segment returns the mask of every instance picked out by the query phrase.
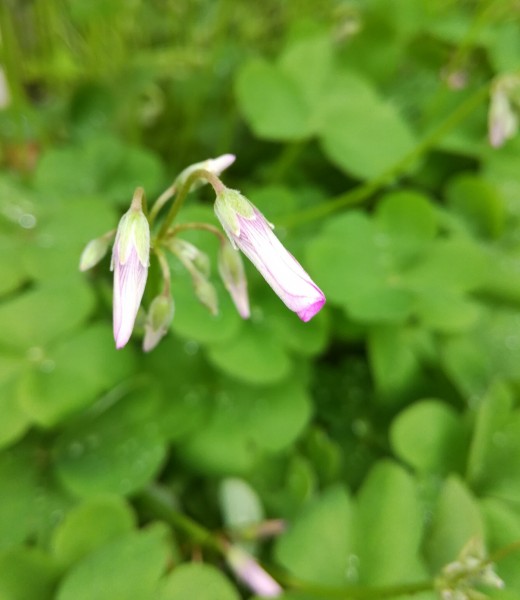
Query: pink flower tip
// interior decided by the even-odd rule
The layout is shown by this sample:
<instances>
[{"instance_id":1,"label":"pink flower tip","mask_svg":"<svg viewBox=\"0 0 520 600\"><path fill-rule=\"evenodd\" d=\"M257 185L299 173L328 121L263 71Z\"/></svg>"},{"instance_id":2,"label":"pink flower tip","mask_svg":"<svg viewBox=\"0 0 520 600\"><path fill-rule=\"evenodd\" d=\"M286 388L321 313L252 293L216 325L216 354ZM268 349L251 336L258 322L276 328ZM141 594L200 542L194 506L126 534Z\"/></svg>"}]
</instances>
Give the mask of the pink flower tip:
<instances>
[{"instance_id":1,"label":"pink flower tip","mask_svg":"<svg viewBox=\"0 0 520 600\"><path fill-rule=\"evenodd\" d=\"M325 303L326 299L323 293L319 289L321 296L318 300L313 302L297 312L298 317L304 322L308 322L321 310Z\"/></svg>"}]
</instances>

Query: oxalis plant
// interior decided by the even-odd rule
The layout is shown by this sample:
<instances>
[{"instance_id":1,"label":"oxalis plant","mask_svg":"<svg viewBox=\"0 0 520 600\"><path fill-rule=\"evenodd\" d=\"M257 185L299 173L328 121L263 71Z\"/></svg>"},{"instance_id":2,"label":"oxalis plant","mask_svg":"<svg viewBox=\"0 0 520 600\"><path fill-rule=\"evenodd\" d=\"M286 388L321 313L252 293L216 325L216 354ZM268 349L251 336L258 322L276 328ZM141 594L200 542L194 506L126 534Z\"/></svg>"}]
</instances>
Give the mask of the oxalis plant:
<instances>
[{"instance_id":1,"label":"oxalis plant","mask_svg":"<svg viewBox=\"0 0 520 600\"><path fill-rule=\"evenodd\" d=\"M143 351L153 350L166 334L174 316L174 299L172 295L172 275L166 253L175 255L191 276L195 296L213 314L218 313L217 292L209 280L210 265L208 256L181 236L186 231L201 230L216 236L219 244L218 263L219 274L241 317L248 320L250 311L246 277L241 253L245 254L286 306L305 322L313 318L325 305L325 295L298 262L279 241L263 214L241 192L225 187L220 178L221 173L235 161L235 155L227 154L185 168L148 210L144 190L140 187L135 190L130 207L120 220L118 227L89 242L80 257L80 270L85 271L99 263L112 246L111 268L114 275L113 298L113 329L116 348L124 348L131 336L147 282L151 254L155 256L161 272L160 292L151 301L146 314ZM288 578L283 573L269 574L253 555L240 543L212 533L185 515L164 505L159 495L151 493L146 496L147 504L174 526L184 530L210 549L221 554L236 577L253 592L263 597L279 597L287 589L298 590L325 598L386 598L435 591L442 600L481 600L488 597L481 590L487 588L500 589L505 585L495 572L493 562L516 550L517 544L505 548L496 556L487 556L481 539L471 538L456 560L445 566L434 579L423 582L375 588L357 586L330 588ZM176 219L189 193L209 182L216 195L214 209L222 230L209 223L199 222L176 224ZM281 533L286 525L281 521L265 521L252 538L267 537Z\"/></svg>"},{"instance_id":2,"label":"oxalis plant","mask_svg":"<svg viewBox=\"0 0 520 600\"><path fill-rule=\"evenodd\" d=\"M181 237L186 230L205 230L219 239L218 271L242 319L248 319L250 314L246 275L239 251L247 256L286 306L306 322L319 312L325 303L325 296L294 257L284 247L273 232L273 226L253 204L238 191L226 187L219 178L220 174L235 161L235 155L225 154L190 166L183 170L168 189L160 196L148 213L144 190L140 187L136 189L129 209L122 217L116 230L110 231L88 243L80 257L80 270L85 271L97 264L106 254L114 237L111 266L114 273L113 304L113 324L115 344L118 349L124 347L130 339L146 285L151 253L157 257L162 276L162 290L151 302L146 316L143 350L149 351L156 347L168 330L174 315L174 301L171 290L171 272L165 253L169 252L175 255L190 274L195 294L199 300L214 315L218 311L216 291L209 280L209 259L201 250ZM189 192L206 183L211 184L216 195L214 209L225 233L208 223L189 223L176 225L175 220ZM173 199L170 209L155 233L154 226L161 211Z\"/></svg>"}]
</instances>

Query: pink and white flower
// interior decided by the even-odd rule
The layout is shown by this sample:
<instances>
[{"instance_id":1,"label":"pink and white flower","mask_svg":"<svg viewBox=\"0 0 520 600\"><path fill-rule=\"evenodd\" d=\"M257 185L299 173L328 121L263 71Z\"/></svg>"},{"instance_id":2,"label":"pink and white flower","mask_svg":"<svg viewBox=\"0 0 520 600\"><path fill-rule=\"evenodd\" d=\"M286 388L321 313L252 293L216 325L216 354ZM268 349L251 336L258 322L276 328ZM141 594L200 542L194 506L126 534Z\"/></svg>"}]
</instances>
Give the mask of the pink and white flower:
<instances>
[{"instance_id":1,"label":"pink and white flower","mask_svg":"<svg viewBox=\"0 0 520 600\"><path fill-rule=\"evenodd\" d=\"M252 262L275 292L290 310L294 311L302 321L307 322L319 312L325 303L325 297L323 293L297 261L280 242L273 232L272 227L258 209L238 191L227 188L216 196L215 212L234 248L240 249Z\"/></svg>"},{"instance_id":2,"label":"pink and white flower","mask_svg":"<svg viewBox=\"0 0 520 600\"><path fill-rule=\"evenodd\" d=\"M148 274L150 247L150 231L148 222L142 210L142 189L137 189L130 208L123 216L119 223L113 248L111 268L114 272L113 311L113 325L115 342L118 349L126 345L131 335L144 291Z\"/></svg>"},{"instance_id":3,"label":"pink and white flower","mask_svg":"<svg viewBox=\"0 0 520 600\"><path fill-rule=\"evenodd\" d=\"M258 563L249 553L239 546L233 545L228 548L226 552L226 559L231 569L242 582L251 590L259 596L273 598L280 596L283 591L281 587Z\"/></svg>"}]
</instances>

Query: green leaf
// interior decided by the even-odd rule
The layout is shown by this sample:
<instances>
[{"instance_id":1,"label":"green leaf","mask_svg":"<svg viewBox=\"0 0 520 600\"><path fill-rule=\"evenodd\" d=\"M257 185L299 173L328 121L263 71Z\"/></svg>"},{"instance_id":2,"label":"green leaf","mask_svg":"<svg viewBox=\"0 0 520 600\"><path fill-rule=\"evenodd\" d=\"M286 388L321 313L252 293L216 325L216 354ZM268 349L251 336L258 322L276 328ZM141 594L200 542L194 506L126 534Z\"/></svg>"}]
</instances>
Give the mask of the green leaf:
<instances>
[{"instance_id":1,"label":"green leaf","mask_svg":"<svg viewBox=\"0 0 520 600\"><path fill-rule=\"evenodd\" d=\"M265 327L255 326L254 324L244 323L239 334L232 340L219 344L211 345L208 349L208 357L211 362L227 374L241 381L253 384L271 384L279 382L287 377L291 370L291 361L284 348Z\"/></svg>"},{"instance_id":2,"label":"green leaf","mask_svg":"<svg viewBox=\"0 0 520 600\"><path fill-rule=\"evenodd\" d=\"M295 381L274 387L249 387L230 383L225 384L215 393L215 405L212 417L201 430L191 436L180 448L180 452L193 466L206 472L229 475L248 471L262 452L279 452L290 445L297 437L305 426L310 416L310 400L304 388Z\"/></svg>"},{"instance_id":3,"label":"green leaf","mask_svg":"<svg viewBox=\"0 0 520 600\"><path fill-rule=\"evenodd\" d=\"M5 256L9 256L9 260L4 260L0 262L0 296L10 293L20 287L27 278L27 276L23 261L23 247L21 241L14 237L0 236L0 255Z\"/></svg>"},{"instance_id":4,"label":"green leaf","mask_svg":"<svg viewBox=\"0 0 520 600\"><path fill-rule=\"evenodd\" d=\"M238 74L236 81L236 93L240 109L256 135L262 138L279 141L287 141L303 139L312 134L311 113L303 96L294 81L280 69L261 60L254 60L245 64Z\"/></svg>"},{"instance_id":5,"label":"green leaf","mask_svg":"<svg viewBox=\"0 0 520 600\"><path fill-rule=\"evenodd\" d=\"M452 291L469 292L477 289L486 282L490 265L489 258L484 249L468 239L458 238L439 240L430 248L423 261L406 271L406 282L411 288L419 291L436 287L446 291Z\"/></svg>"},{"instance_id":6,"label":"green leaf","mask_svg":"<svg viewBox=\"0 0 520 600\"><path fill-rule=\"evenodd\" d=\"M504 202L496 187L479 177L468 174L463 174L451 180L446 191L446 196L448 204L454 213L460 216L467 224L468 228L472 233L485 239L497 239L502 233L504 228L506 216Z\"/></svg>"},{"instance_id":7,"label":"green leaf","mask_svg":"<svg viewBox=\"0 0 520 600\"><path fill-rule=\"evenodd\" d=\"M240 596L238 592L224 575L218 569L208 564L196 563L178 565L172 573L162 580L156 600L239 600Z\"/></svg>"},{"instance_id":8,"label":"green leaf","mask_svg":"<svg viewBox=\"0 0 520 600\"><path fill-rule=\"evenodd\" d=\"M56 600L134 600L152 600L156 597L156 590L159 579L165 568L168 555L166 526L157 525L144 531L125 534L99 548L77 563L65 576L56 595Z\"/></svg>"},{"instance_id":9,"label":"green leaf","mask_svg":"<svg viewBox=\"0 0 520 600\"><path fill-rule=\"evenodd\" d=\"M405 328L391 325L380 325L370 328L368 336L368 349L371 368L378 391L388 397L397 397L411 387L419 371L419 362L413 344L412 333Z\"/></svg>"},{"instance_id":10,"label":"green leaf","mask_svg":"<svg viewBox=\"0 0 520 600\"><path fill-rule=\"evenodd\" d=\"M58 575L58 570L49 557L36 548L17 547L0 553L0 597L4 600L50 600L54 597L53 593Z\"/></svg>"},{"instance_id":11,"label":"green leaf","mask_svg":"<svg viewBox=\"0 0 520 600\"><path fill-rule=\"evenodd\" d=\"M279 58L279 68L295 82L307 105L315 111L319 106L321 102L329 93L329 85L334 78L333 69L333 47L330 38L321 35L292 42Z\"/></svg>"},{"instance_id":12,"label":"green leaf","mask_svg":"<svg viewBox=\"0 0 520 600\"><path fill-rule=\"evenodd\" d=\"M295 576L305 581L327 585L343 585L349 574L349 557L353 551L353 535L354 517L350 498L343 487L337 486L327 490L319 497L313 500L292 522L289 529L278 539L275 549L275 555L278 561Z\"/></svg>"},{"instance_id":13,"label":"green leaf","mask_svg":"<svg viewBox=\"0 0 520 600\"><path fill-rule=\"evenodd\" d=\"M375 216L376 241L380 247L388 248L398 265L405 266L431 246L437 231L437 217L434 207L426 196L412 191L405 190L385 195L377 205Z\"/></svg>"},{"instance_id":14,"label":"green leaf","mask_svg":"<svg viewBox=\"0 0 520 600\"><path fill-rule=\"evenodd\" d=\"M311 269L327 292L328 299L343 306L353 318L363 321L403 321L411 312L413 296L406 290L402 288L399 276L395 276L389 271L390 265L387 256L378 248L372 223L367 216L357 211L353 211L348 214L335 218L324 230L321 235L311 242L308 249L308 262Z\"/></svg>"},{"instance_id":15,"label":"green leaf","mask_svg":"<svg viewBox=\"0 0 520 600\"><path fill-rule=\"evenodd\" d=\"M166 450L160 427L162 408L162 398L149 383L147 390L141 389L121 399L114 405L98 416L94 411L83 420L68 426L57 439L54 446L54 454L56 473L63 485L73 493L81 497L89 497L104 493L129 494L140 489L154 477L162 465Z\"/></svg>"},{"instance_id":16,"label":"green leaf","mask_svg":"<svg viewBox=\"0 0 520 600\"><path fill-rule=\"evenodd\" d=\"M9 548L23 542L34 529L34 499L41 497L39 493L34 461L25 448L18 448L14 450L5 451L0 454L0 486L2 490L2 500L0 504L0 550Z\"/></svg>"},{"instance_id":17,"label":"green leaf","mask_svg":"<svg viewBox=\"0 0 520 600\"><path fill-rule=\"evenodd\" d=\"M489 460L498 439L500 439L501 432L510 420L513 406L513 398L509 389L502 382L496 382L488 391L480 403L477 410L468 459L467 472L468 481L473 485L479 487L491 472L489 468Z\"/></svg>"},{"instance_id":18,"label":"green leaf","mask_svg":"<svg viewBox=\"0 0 520 600\"><path fill-rule=\"evenodd\" d=\"M133 356L129 352L119 353L115 350L111 329L103 324L97 324L54 346L43 362L27 372L20 385L20 403L28 415L39 424L49 427L64 420L69 414L94 402L102 392L108 390L130 375L133 365Z\"/></svg>"},{"instance_id":19,"label":"green leaf","mask_svg":"<svg viewBox=\"0 0 520 600\"><path fill-rule=\"evenodd\" d=\"M490 554L514 543L520 539L520 517L517 511L501 500L493 498L486 498L480 502L482 513L486 524L487 542ZM512 590L516 590L520 589L520 572L518 568L518 556L515 552L502 558L495 568L500 577L505 581L506 588Z\"/></svg>"},{"instance_id":20,"label":"green leaf","mask_svg":"<svg viewBox=\"0 0 520 600\"><path fill-rule=\"evenodd\" d=\"M81 324L93 308L93 295L85 283L74 279L70 279L58 282L48 283L0 304L0 342L9 347L28 348L46 344L73 330Z\"/></svg>"},{"instance_id":21,"label":"green leaf","mask_svg":"<svg viewBox=\"0 0 520 600\"><path fill-rule=\"evenodd\" d=\"M0 448L8 446L20 438L28 428L30 423L30 419L20 406L18 389L19 381L18 372L6 380L0 382L0 413L2 417L0 420ZM4 367L5 365L3 356L0 358Z\"/></svg>"},{"instance_id":22,"label":"green leaf","mask_svg":"<svg viewBox=\"0 0 520 600\"><path fill-rule=\"evenodd\" d=\"M365 96L358 97L352 94L344 98L343 104L328 112L326 120L321 126L319 134L322 147L329 159L346 173L362 179L369 179L378 177L391 169L415 148L415 139L407 124L393 106L376 98L369 102Z\"/></svg>"},{"instance_id":23,"label":"green leaf","mask_svg":"<svg viewBox=\"0 0 520 600\"><path fill-rule=\"evenodd\" d=\"M467 443L467 434L460 417L450 406L440 401L432 399L417 402L399 414L394 420L391 427L390 434L393 449L400 458L419 471L439 473L445 473L454 470L462 471Z\"/></svg>"},{"instance_id":24,"label":"green leaf","mask_svg":"<svg viewBox=\"0 0 520 600\"><path fill-rule=\"evenodd\" d=\"M60 565L68 567L106 543L110 540L132 530L135 524L135 516L126 502L121 497L108 495L93 498L82 503L69 512L64 519L54 531L51 545L53 553Z\"/></svg>"},{"instance_id":25,"label":"green leaf","mask_svg":"<svg viewBox=\"0 0 520 600\"><path fill-rule=\"evenodd\" d=\"M424 569L418 557L422 536L423 522L417 487L413 478L401 467L389 461L381 461L374 466L363 483L357 498L357 512L354 520L356 529L356 553L359 559L359 582L372 585L381 585L413 581L424 575Z\"/></svg>"},{"instance_id":26,"label":"green leaf","mask_svg":"<svg viewBox=\"0 0 520 600\"><path fill-rule=\"evenodd\" d=\"M425 288L421 289L416 298L416 311L419 319L424 326L442 333L456 333L470 330L476 325L482 314L481 306L471 299L463 296L460 292L435 286L429 289Z\"/></svg>"},{"instance_id":27,"label":"green leaf","mask_svg":"<svg viewBox=\"0 0 520 600\"><path fill-rule=\"evenodd\" d=\"M450 476L444 483L441 489L434 512L430 532L426 539L426 553L431 568L435 573L443 566L456 559L465 544L474 536L483 538L484 529L482 517L476 500L465 484L456 476Z\"/></svg>"}]
</instances>

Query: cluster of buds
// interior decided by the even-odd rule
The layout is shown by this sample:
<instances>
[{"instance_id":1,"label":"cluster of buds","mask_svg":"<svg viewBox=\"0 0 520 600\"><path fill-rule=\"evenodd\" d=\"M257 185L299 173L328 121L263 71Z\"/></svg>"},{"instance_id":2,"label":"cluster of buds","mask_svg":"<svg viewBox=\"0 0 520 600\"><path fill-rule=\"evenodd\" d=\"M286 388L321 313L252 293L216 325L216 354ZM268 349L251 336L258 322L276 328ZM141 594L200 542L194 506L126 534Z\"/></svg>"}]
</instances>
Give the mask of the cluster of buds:
<instances>
[{"instance_id":1,"label":"cluster of buds","mask_svg":"<svg viewBox=\"0 0 520 600\"><path fill-rule=\"evenodd\" d=\"M297 261L280 242L273 232L273 227L253 204L239 192L225 187L218 176L236 160L233 155L227 154L195 164L182 171L165 193L161 195L148 214L142 188L136 190L129 210L123 215L115 232L111 231L88 243L80 258L80 269L84 271L93 267L105 256L114 237L111 267L114 273L113 312L114 337L117 349L126 345L132 333L146 285L151 252L157 257L163 278L163 291L152 300L146 316L143 349L150 352L167 332L174 315L170 269L163 251L172 252L191 275L195 296L213 315L218 312L217 292L210 281L210 262L208 256L178 235L189 228L206 230L216 235L219 241L218 272L241 317L247 319L250 315L246 276L239 250L249 259L288 308L297 314L302 321L309 321L325 304L325 296ZM187 194L208 181L216 192L215 213L226 235L212 225L203 223L175 226L173 222ZM163 207L172 197L173 203L157 234L150 233L155 219Z\"/></svg>"},{"instance_id":2,"label":"cluster of buds","mask_svg":"<svg viewBox=\"0 0 520 600\"><path fill-rule=\"evenodd\" d=\"M509 74L498 77L494 82L491 89L491 98L488 116L488 132L490 144L496 148L500 147L508 140L516 135L518 128L518 112L520 109L520 75L516 74Z\"/></svg>"},{"instance_id":3,"label":"cluster of buds","mask_svg":"<svg viewBox=\"0 0 520 600\"><path fill-rule=\"evenodd\" d=\"M481 539L474 537L464 546L457 559L445 566L436 581L436 587L442 600L485 600L489 597L476 589L481 586L498 589L503 589L504 583L495 572L493 565L486 557L483 543Z\"/></svg>"}]
</instances>

